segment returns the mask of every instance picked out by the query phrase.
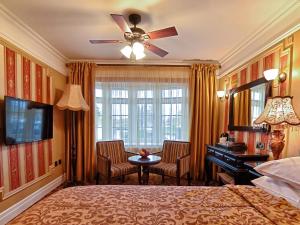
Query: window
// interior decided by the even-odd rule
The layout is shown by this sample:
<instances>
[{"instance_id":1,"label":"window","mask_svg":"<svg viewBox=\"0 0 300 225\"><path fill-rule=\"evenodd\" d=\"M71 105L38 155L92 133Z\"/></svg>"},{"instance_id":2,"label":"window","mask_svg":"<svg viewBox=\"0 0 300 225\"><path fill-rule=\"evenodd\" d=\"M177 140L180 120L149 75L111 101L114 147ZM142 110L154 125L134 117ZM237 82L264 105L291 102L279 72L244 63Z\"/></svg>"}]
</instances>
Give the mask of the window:
<instances>
[{"instance_id":1,"label":"window","mask_svg":"<svg viewBox=\"0 0 300 225\"><path fill-rule=\"evenodd\" d=\"M183 83L172 83L168 84L164 83L121 82L96 82L95 99L96 97L96 137L97 141L103 140L122 139L127 147L160 147L165 139L178 140L188 140L188 91L187 84Z\"/></svg>"}]
</instances>

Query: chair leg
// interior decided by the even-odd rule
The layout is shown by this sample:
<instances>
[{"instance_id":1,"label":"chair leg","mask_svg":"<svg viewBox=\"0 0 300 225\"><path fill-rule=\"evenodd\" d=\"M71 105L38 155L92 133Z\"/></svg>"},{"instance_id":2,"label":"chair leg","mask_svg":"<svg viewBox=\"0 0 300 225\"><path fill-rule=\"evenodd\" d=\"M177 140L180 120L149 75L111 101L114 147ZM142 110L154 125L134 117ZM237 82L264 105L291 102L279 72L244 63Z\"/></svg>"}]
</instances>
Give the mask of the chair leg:
<instances>
[{"instance_id":1,"label":"chair leg","mask_svg":"<svg viewBox=\"0 0 300 225\"><path fill-rule=\"evenodd\" d=\"M178 175L176 179L177 181L177 186L180 186L180 177Z\"/></svg>"},{"instance_id":2,"label":"chair leg","mask_svg":"<svg viewBox=\"0 0 300 225\"><path fill-rule=\"evenodd\" d=\"M165 181L165 177L163 172L161 175L162 180L161 181L161 182L163 185Z\"/></svg>"},{"instance_id":3,"label":"chair leg","mask_svg":"<svg viewBox=\"0 0 300 225\"><path fill-rule=\"evenodd\" d=\"M191 177L190 172L187 173L188 184L190 187L191 183Z\"/></svg>"},{"instance_id":4,"label":"chair leg","mask_svg":"<svg viewBox=\"0 0 300 225\"><path fill-rule=\"evenodd\" d=\"M107 178L107 184L110 184L111 182L111 177L109 175Z\"/></svg>"},{"instance_id":5,"label":"chair leg","mask_svg":"<svg viewBox=\"0 0 300 225\"><path fill-rule=\"evenodd\" d=\"M121 182L124 183L125 181L125 175L122 175L121 178Z\"/></svg>"},{"instance_id":6,"label":"chair leg","mask_svg":"<svg viewBox=\"0 0 300 225\"><path fill-rule=\"evenodd\" d=\"M138 181L141 186L141 167L138 167Z\"/></svg>"}]
</instances>

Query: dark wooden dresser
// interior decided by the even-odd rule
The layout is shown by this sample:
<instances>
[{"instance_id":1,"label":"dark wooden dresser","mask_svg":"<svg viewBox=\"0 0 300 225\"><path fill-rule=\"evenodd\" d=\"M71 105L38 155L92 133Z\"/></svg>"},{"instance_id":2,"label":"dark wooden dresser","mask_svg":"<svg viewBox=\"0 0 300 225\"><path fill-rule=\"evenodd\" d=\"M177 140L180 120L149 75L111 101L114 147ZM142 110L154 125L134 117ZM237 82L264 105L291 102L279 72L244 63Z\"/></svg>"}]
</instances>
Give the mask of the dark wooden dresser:
<instances>
[{"instance_id":1,"label":"dark wooden dresser","mask_svg":"<svg viewBox=\"0 0 300 225\"><path fill-rule=\"evenodd\" d=\"M215 164L225 171L234 178L234 183L239 185L244 184L246 185L251 184L251 180L256 178L261 175L252 169L257 165L262 162L267 161L269 155L265 151L261 151L261 153L249 153L246 151L244 152L230 151L222 147L216 146L207 145L207 151L205 161L206 185L208 185L211 179L212 175L212 164Z\"/></svg>"}]
</instances>

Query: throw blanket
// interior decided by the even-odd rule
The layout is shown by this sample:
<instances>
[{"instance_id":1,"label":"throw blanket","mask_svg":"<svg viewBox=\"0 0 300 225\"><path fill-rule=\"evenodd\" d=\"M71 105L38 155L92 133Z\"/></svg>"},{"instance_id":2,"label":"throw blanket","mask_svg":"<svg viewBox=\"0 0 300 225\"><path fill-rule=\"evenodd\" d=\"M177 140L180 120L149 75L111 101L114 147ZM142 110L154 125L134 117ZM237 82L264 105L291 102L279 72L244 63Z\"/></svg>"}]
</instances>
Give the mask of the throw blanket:
<instances>
[{"instance_id":1,"label":"throw blanket","mask_svg":"<svg viewBox=\"0 0 300 225\"><path fill-rule=\"evenodd\" d=\"M40 201L13 220L9 224L35 225L42 224L109 224L166 225L184 224L189 225L197 224L200 225L204 224L225 225L229 224L236 225L240 224L251 225L300 225L300 210L295 208L283 199L272 196L258 188L250 186L199 187L175 186L134 186L110 185L99 186L90 186L74 187L61 190Z\"/></svg>"}]
</instances>

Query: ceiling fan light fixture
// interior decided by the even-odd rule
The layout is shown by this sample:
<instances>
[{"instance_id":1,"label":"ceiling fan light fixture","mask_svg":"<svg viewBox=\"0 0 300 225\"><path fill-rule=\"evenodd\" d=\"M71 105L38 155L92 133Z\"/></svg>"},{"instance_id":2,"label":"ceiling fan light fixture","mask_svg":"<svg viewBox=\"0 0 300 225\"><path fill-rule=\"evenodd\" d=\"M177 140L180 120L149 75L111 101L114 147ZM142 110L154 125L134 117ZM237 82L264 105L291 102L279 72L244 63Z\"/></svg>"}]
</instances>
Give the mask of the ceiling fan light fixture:
<instances>
[{"instance_id":1,"label":"ceiling fan light fixture","mask_svg":"<svg viewBox=\"0 0 300 225\"><path fill-rule=\"evenodd\" d=\"M123 55L128 58L132 57L131 56L132 50L132 48L128 45L126 46L120 50Z\"/></svg>"},{"instance_id":2,"label":"ceiling fan light fixture","mask_svg":"<svg viewBox=\"0 0 300 225\"><path fill-rule=\"evenodd\" d=\"M144 45L142 43L138 42L134 42L132 46L132 50L135 55L138 56L136 55L141 55L142 52L144 55Z\"/></svg>"},{"instance_id":3,"label":"ceiling fan light fixture","mask_svg":"<svg viewBox=\"0 0 300 225\"><path fill-rule=\"evenodd\" d=\"M145 57L146 56L144 52L140 52L140 53L135 54L136 58L136 60L139 60Z\"/></svg>"}]
</instances>

